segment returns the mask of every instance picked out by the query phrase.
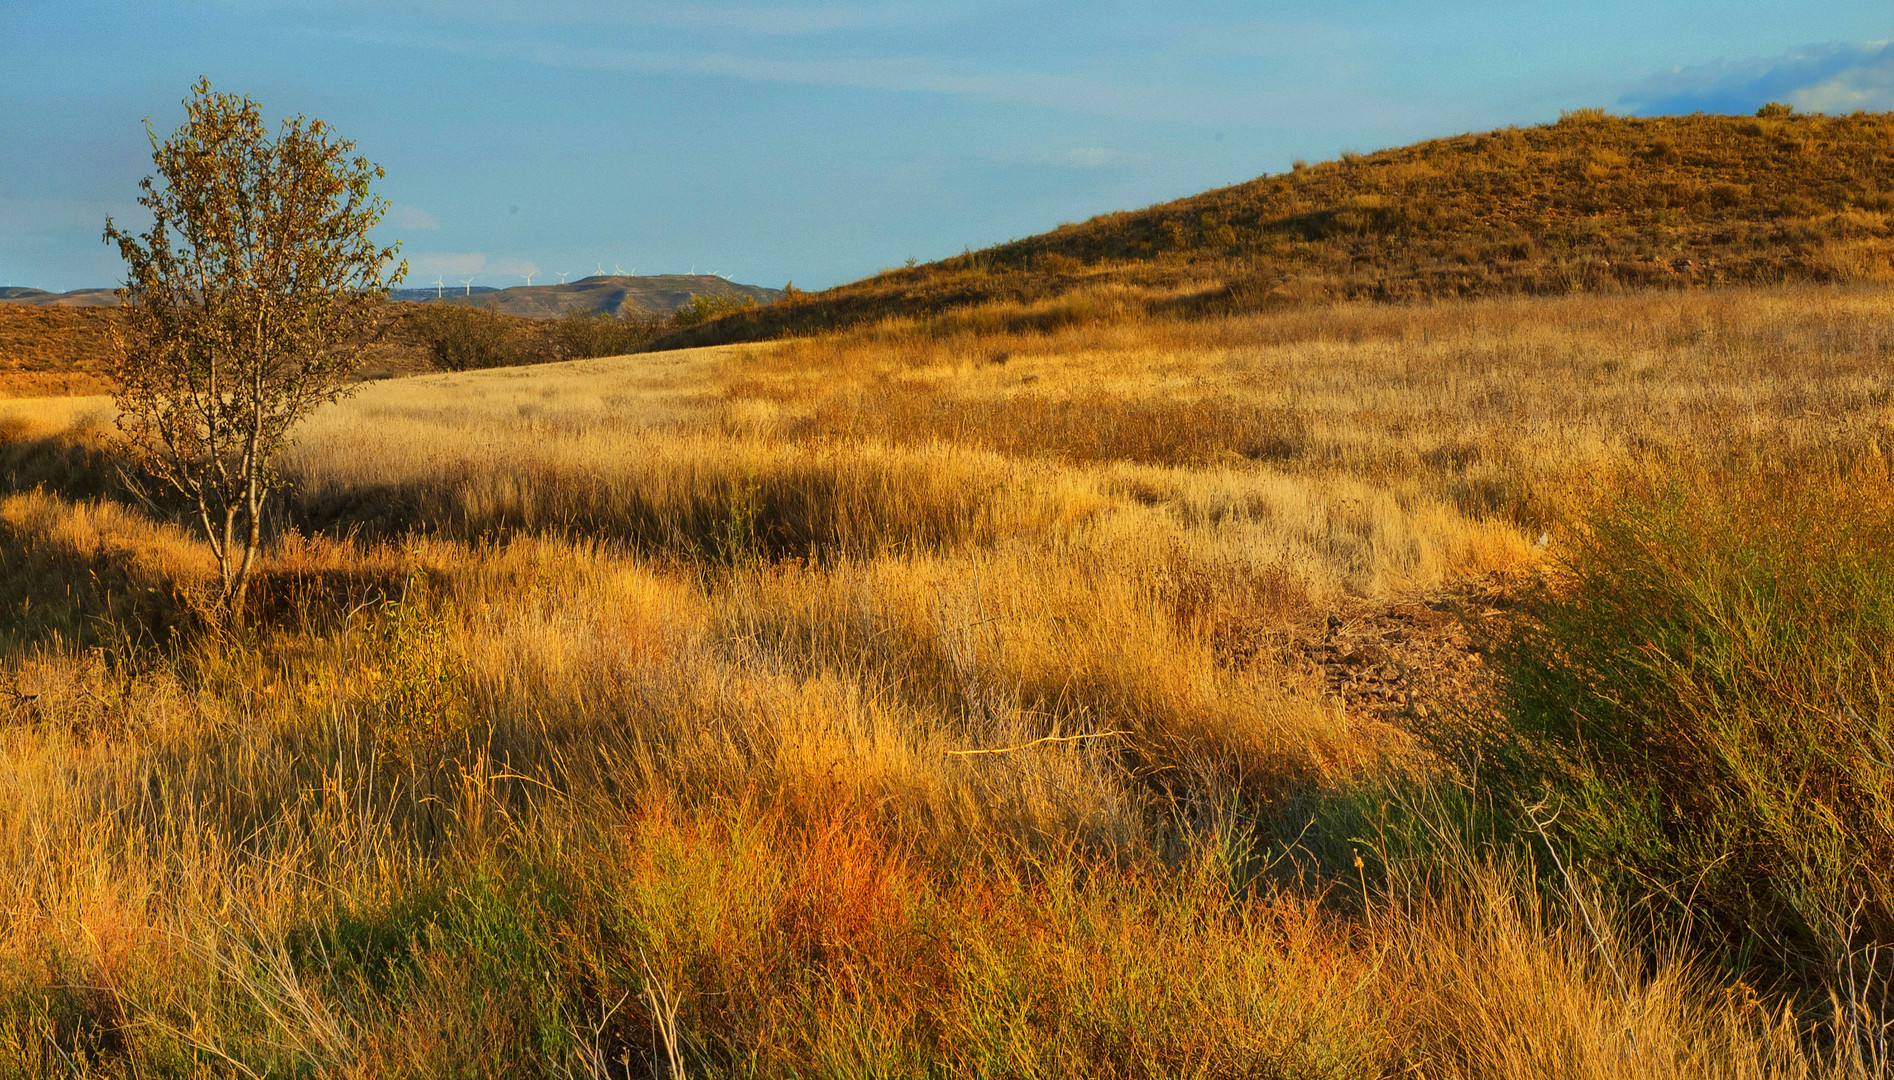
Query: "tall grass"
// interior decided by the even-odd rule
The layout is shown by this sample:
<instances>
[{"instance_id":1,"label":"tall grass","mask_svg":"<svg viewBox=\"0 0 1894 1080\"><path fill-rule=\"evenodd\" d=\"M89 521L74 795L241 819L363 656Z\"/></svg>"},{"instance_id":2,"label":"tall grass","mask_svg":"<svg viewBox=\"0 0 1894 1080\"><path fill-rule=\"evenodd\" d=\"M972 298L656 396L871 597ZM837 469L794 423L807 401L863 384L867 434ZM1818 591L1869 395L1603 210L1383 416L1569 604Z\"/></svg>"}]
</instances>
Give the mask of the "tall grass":
<instances>
[{"instance_id":1,"label":"tall grass","mask_svg":"<svg viewBox=\"0 0 1894 1080\"><path fill-rule=\"evenodd\" d=\"M1861 1077L1884 1074L1873 979L1833 971L1882 932L1866 904L1847 938L1796 938L1796 918L1870 895L1873 803L1836 726L1813 713L1840 654L1847 707L1877 717L1879 607L1847 600L1877 582L1887 487L1838 487L1881 459L1885 299L1864 294L1775 293L1371 309L1173 324L1049 319L934 331L896 324L831 339L387 380L314 419L283 470L291 484L244 630L213 633L188 617L207 564L177 523L126 495L98 403L40 400L0 404L0 928L0 1073L93 1075L422 1076L864 1075ZM1579 568L1549 609L1541 699L1518 680L1525 746L1490 748L1462 802L1571 782L1549 834L1572 877L1555 874L1526 820L1468 822L1427 807L1457 778L1415 730L1338 704L1275 647L1339 616L1486 575L1545 569L1549 553ZM1672 741L1705 779L1666 827L1772 851L1848 855L1827 877L1780 865L1643 862L1591 843L1586 824L1635 824L1636 748L1601 766L1591 743L1561 743L1558 693L1609 734L1630 689L1647 695L1645 742L1751 709L1749 727ZM1713 478L1759 461L1753 487L1630 490L1619 533L1558 524L1590 481L1654 459ZM1769 917L1802 959L1799 988L1737 980L1702 931ZM1716 649L1660 653L1624 643L1654 627ZM1273 430L1295 451L1245 454L1246 440ZM1829 803L1791 800L1802 775Z\"/></svg>"}]
</instances>

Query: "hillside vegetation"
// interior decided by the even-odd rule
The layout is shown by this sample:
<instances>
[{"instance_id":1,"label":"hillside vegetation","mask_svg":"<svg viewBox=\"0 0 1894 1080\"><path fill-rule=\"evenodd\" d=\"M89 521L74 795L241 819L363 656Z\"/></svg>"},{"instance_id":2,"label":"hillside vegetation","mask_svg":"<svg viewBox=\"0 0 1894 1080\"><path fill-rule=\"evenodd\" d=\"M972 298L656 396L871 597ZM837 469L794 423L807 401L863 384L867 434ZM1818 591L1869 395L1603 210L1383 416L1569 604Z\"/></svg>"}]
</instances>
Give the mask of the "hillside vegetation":
<instances>
[{"instance_id":1,"label":"hillside vegetation","mask_svg":"<svg viewBox=\"0 0 1894 1080\"><path fill-rule=\"evenodd\" d=\"M360 378L380 378L426 371L527 364L629 352L669 330L697 325L727 312L747 310L781 296L781 291L731 283L715 276L668 275L645 277L589 277L572 284L490 291L440 300L394 300L381 310ZM85 303L40 302L75 295L11 289L0 293L28 293L26 297L0 297L0 397L91 393L105 390L118 318L116 296L106 291L110 303L91 302L101 290L85 290Z\"/></svg>"},{"instance_id":2,"label":"hillside vegetation","mask_svg":"<svg viewBox=\"0 0 1894 1080\"><path fill-rule=\"evenodd\" d=\"M199 615L213 566L182 526L124 491L100 398L0 402L0 1046L0 1073L93 1076L996 1076L1862 1079L1888 1076L1894 621L1883 598L1894 575L1894 304L1885 288L1804 287L1332 306L1174 320L1054 323L1057 297L790 341L383 380L313 418L283 469L290 484L243 631L216 632Z\"/></svg>"},{"instance_id":3,"label":"hillside vegetation","mask_svg":"<svg viewBox=\"0 0 1894 1080\"><path fill-rule=\"evenodd\" d=\"M993 302L1033 303L1064 295L1069 319L1114 318L1126 312L1185 314L1247 310L1339 299L1396 300L1737 284L1894 280L1894 114L1794 115L1778 108L1756 117L1700 115L1638 119L1582 110L1550 125L1459 136L1309 166L1141 210L1113 213L1032 237L918 267L896 270L664 340L667 345L768 337L888 317L911 317Z\"/></svg>"}]
</instances>

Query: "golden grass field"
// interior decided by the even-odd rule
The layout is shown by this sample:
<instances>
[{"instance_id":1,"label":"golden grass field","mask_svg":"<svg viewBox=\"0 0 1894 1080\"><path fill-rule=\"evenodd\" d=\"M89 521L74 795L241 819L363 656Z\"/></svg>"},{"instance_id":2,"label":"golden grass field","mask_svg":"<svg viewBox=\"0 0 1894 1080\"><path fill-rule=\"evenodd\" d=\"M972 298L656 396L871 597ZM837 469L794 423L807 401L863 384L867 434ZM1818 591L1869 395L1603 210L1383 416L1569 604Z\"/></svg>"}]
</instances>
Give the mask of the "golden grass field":
<instances>
[{"instance_id":1,"label":"golden grass field","mask_svg":"<svg viewBox=\"0 0 1894 1080\"><path fill-rule=\"evenodd\" d=\"M1764 466L1847 486L1894 463L1894 297L1881 288L1803 288L1319 307L1180 322L1104 317L1037 332L1029 305L880 323L827 337L377 381L310 420L282 468L290 485L244 631L216 633L193 616L216 571L192 535L127 497L111 468L107 398L0 399L0 1074L16 1076L676 1076L1863 1077L1887 1071L1875 990L1839 979L1813 998L1732 974L1576 866L1572 881L1546 889L1532 850L1454 824L1479 771L1441 754L1487 705L1361 709L1288 660L1286 646L1370 605L1455 598L1472 583L1554 581L1591 508L1630 484Z\"/></svg>"}]
</instances>

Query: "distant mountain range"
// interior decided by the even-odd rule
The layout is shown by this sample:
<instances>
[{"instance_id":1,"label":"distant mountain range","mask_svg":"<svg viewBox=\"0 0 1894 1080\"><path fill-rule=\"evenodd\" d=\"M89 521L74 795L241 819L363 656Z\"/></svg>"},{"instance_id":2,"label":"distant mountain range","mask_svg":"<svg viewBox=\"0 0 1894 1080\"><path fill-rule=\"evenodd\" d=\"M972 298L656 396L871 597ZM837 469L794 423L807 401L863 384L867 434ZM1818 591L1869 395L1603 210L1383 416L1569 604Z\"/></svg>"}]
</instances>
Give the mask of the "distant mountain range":
<instances>
[{"instance_id":1,"label":"distant mountain range","mask_svg":"<svg viewBox=\"0 0 1894 1080\"><path fill-rule=\"evenodd\" d=\"M82 289L59 293L24 287L0 287L0 302L40 306L71 307L114 307L120 304L112 288Z\"/></svg>"},{"instance_id":2,"label":"distant mountain range","mask_svg":"<svg viewBox=\"0 0 1894 1080\"><path fill-rule=\"evenodd\" d=\"M765 305L783 297L782 290L736 283L714 275L594 275L569 283L495 289L454 286L398 289L392 298L403 301L456 303L493 308L501 313L534 318L555 317L574 310L611 315L667 315L688 304L694 296L750 296Z\"/></svg>"},{"instance_id":3,"label":"distant mountain range","mask_svg":"<svg viewBox=\"0 0 1894 1080\"><path fill-rule=\"evenodd\" d=\"M487 307L506 314L532 318L551 318L573 310L612 315L667 315L689 303L694 296L752 296L761 304L768 304L782 297L781 290L737 283L712 275L601 275L563 284L503 288L454 286L395 289L390 295L393 300L426 303L451 303ZM59 293L24 287L0 287L0 302L47 307L115 307L119 302L112 288L95 288Z\"/></svg>"}]
</instances>

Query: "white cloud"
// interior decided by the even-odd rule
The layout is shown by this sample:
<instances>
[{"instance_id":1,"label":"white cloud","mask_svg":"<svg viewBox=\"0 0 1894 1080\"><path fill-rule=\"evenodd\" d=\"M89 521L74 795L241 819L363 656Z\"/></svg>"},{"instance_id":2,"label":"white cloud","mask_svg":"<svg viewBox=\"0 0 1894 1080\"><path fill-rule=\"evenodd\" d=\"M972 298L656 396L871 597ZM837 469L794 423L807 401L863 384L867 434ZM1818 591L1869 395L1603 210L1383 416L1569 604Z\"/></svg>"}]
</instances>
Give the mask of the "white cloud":
<instances>
[{"instance_id":1,"label":"white cloud","mask_svg":"<svg viewBox=\"0 0 1894 1080\"><path fill-rule=\"evenodd\" d=\"M1858 110L1875 111L1894 111L1894 48L1884 48L1877 61L1845 70L1823 81L1801 89L1790 95L1790 103L1806 111L1844 113Z\"/></svg>"},{"instance_id":2,"label":"white cloud","mask_svg":"<svg viewBox=\"0 0 1894 1080\"><path fill-rule=\"evenodd\" d=\"M1785 102L1807 111L1831 112L1894 109L1894 42L1878 41L1866 43L1807 45L1773 56L1677 68L1654 77L1618 103L1633 112L1647 115L1695 112L1748 114L1769 101Z\"/></svg>"}]
</instances>

